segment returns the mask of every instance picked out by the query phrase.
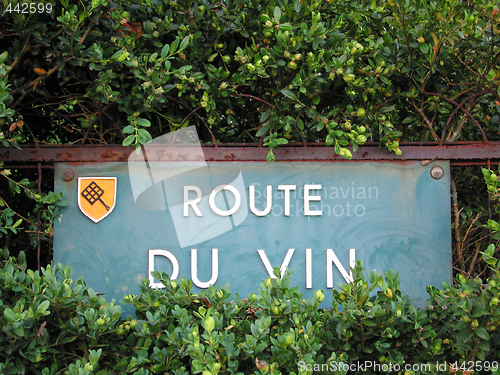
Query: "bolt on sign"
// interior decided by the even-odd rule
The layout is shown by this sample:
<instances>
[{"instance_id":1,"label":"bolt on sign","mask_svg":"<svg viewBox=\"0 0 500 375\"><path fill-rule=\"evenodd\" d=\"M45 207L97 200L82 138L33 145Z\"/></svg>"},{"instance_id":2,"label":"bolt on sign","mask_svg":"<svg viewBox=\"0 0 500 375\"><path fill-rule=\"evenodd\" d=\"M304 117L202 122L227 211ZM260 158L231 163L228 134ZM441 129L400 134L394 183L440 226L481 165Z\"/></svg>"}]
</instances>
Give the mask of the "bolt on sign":
<instances>
[{"instance_id":1,"label":"bolt on sign","mask_svg":"<svg viewBox=\"0 0 500 375\"><path fill-rule=\"evenodd\" d=\"M212 285L229 283L232 292L244 296L257 290L261 281L269 276L274 277L273 267L293 269L291 280L309 299L316 289L331 289L353 280L351 268L360 259L366 269L383 273L390 269L400 273L401 289L412 298L417 306L423 306L427 297L426 286L452 282L451 233L449 186L450 180L449 163L443 160L424 165L414 161L376 162L206 162L193 126L155 140L130 156L128 162L55 164L55 190L63 193L68 203L55 220L54 261L73 265L75 276L84 276L89 285L110 299L121 300L124 294L136 294L141 280L147 278L152 288L161 288L162 284L150 275L153 270L166 272L173 279L185 277L192 281L195 293ZM332 300L325 298L324 307Z\"/></svg>"}]
</instances>

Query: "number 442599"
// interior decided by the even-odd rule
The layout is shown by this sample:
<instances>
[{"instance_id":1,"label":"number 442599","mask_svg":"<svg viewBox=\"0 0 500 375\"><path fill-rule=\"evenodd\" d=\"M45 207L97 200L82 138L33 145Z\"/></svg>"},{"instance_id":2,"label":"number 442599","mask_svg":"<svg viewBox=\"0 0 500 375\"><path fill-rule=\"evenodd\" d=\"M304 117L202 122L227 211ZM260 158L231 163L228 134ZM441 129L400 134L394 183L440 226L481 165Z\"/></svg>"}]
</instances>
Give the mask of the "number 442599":
<instances>
[{"instance_id":1,"label":"number 442599","mask_svg":"<svg viewBox=\"0 0 500 375\"><path fill-rule=\"evenodd\" d=\"M18 13L28 14L33 13L52 13L52 4L48 3L45 4L41 3L19 3L15 4L9 3L6 9L6 12L11 13L11 12Z\"/></svg>"}]
</instances>

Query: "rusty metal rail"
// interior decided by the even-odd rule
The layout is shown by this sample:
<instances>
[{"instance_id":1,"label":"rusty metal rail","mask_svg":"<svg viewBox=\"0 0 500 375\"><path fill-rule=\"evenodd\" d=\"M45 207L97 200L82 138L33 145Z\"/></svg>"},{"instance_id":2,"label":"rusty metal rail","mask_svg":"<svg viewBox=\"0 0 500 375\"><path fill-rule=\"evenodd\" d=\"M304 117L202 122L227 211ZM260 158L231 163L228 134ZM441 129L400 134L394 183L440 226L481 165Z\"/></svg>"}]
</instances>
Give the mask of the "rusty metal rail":
<instances>
[{"instance_id":1,"label":"rusty metal rail","mask_svg":"<svg viewBox=\"0 0 500 375\"><path fill-rule=\"evenodd\" d=\"M418 160L429 162L435 160L450 160L453 165L486 164L489 159L491 164L500 164L500 142L481 143L473 142L447 144L440 146L436 143L411 143L401 144L402 155L398 156L385 149L380 148L378 144L369 144L359 147L357 151L353 153L352 161L385 161ZM9 163L42 163L51 164L55 162L121 162L126 161L135 148L118 145L88 145L83 147L65 146L41 146L37 148L33 147L11 148L0 148L0 160ZM203 145L204 158L208 161L265 161L268 148L257 145L241 144L227 144L216 147L212 145ZM293 144L274 150L277 162L318 161L349 161L335 154L333 147L328 147L323 144L308 144L306 148L301 144ZM195 160L189 146L168 147L168 153L164 147L159 147L153 155L148 151L148 160L153 161L178 161Z\"/></svg>"}]
</instances>

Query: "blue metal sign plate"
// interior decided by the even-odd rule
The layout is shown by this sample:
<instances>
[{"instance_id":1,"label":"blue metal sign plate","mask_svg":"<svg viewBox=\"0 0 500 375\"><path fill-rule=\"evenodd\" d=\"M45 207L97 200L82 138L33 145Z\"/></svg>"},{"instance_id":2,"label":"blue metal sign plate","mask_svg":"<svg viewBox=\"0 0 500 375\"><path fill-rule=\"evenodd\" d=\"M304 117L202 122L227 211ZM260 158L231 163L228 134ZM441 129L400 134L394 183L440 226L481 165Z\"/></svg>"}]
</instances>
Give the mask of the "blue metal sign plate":
<instances>
[{"instance_id":1,"label":"blue metal sign plate","mask_svg":"<svg viewBox=\"0 0 500 375\"><path fill-rule=\"evenodd\" d=\"M295 163L227 162L146 162L139 156L127 163L71 164L57 163L55 167L55 190L63 193L68 204L56 218L54 241L54 261L71 264L76 276L83 276L90 286L110 299L121 300L124 294L137 294L139 282L148 277L153 288L161 286L149 275L152 270L163 271L176 278L185 276L193 282L198 291L212 284L230 284L232 292L242 296L255 291L276 265L294 270L291 280L309 298L316 289L330 289L351 280L350 265L361 259L365 268L382 273L390 269L400 272L402 291L414 298L416 306L424 306L427 285L439 286L452 280L450 204L449 191L450 175L448 162L434 162L424 166L420 162L346 163L311 162ZM111 212L110 184L104 185L111 177L115 181L114 205ZM62 171L69 168L75 172L75 178L65 182L61 177ZM86 210L100 210L97 223L78 203L86 203ZM430 175L433 168L444 173L439 179Z\"/></svg>"}]
</instances>

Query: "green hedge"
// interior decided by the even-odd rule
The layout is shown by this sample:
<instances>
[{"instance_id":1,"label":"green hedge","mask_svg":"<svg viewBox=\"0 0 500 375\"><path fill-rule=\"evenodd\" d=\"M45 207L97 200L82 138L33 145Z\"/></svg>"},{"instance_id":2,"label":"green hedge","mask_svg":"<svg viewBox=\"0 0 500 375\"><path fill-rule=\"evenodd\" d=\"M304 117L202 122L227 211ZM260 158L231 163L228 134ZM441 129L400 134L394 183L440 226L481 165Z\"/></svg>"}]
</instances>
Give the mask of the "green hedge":
<instances>
[{"instance_id":1,"label":"green hedge","mask_svg":"<svg viewBox=\"0 0 500 375\"><path fill-rule=\"evenodd\" d=\"M158 136L187 125L188 121L198 124L203 141L262 143L270 148L269 159L273 159L272 149L291 141L325 142L333 146L339 155L350 158L349 144L355 149L370 139L399 154L399 141L443 141L498 139L499 110L495 103L499 85L498 59L500 36L498 25L498 3L487 0L434 0L430 1L386 0L223 0L121 0L51 1L53 12L25 14L8 9L6 0L0 6L0 16L7 32L0 36L6 48L0 55L0 130L0 140L6 145L16 145L31 136L28 126L40 142L59 143L77 142L142 144Z\"/></svg>"},{"instance_id":2,"label":"green hedge","mask_svg":"<svg viewBox=\"0 0 500 375\"><path fill-rule=\"evenodd\" d=\"M260 290L244 299L237 295L231 296L229 286L206 289L199 296L190 291L192 284L187 280L170 280L166 274L155 274L167 288L151 290L146 279L140 284L140 296L125 295L122 303L134 305L137 318L121 319L122 307L97 294L80 279L73 281L71 266L53 265L39 271L27 270L23 252L16 260L4 250L0 278L0 373L5 374L229 374L307 374L318 373L347 374L339 364L357 365L372 361L380 366L401 366L401 374L416 373L404 370L404 364L426 363L435 365L419 374L449 373L435 368L436 364L456 362L459 374L473 363L484 368L500 362L499 306L500 280L499 262L492 256L494 249L491 245L482 257L491 267L487 280L457 278L457 286L443 285L442 291L430 286L426 309L417 309L400 290L398 278L391 270L383 276L371 271L367 279L359 261L353 271L354 282L340 286L326 297L322 290L316 291L312 299L304 300L297 287L290 287L288 272L281 278L262 281ZM326 309L317 308L324 298L332 298L331 308ZM379 373L372 368L358 373Z\"/></svg>"},{"instance_id":3,"label":"green hedge","mask_svg":"<svg viewBox=\"0 0 500 375\"><path fill-rule=\"evenodd\" d=\"M202 142L260 143L268 149L268 160L273 160L275 149L289 143L325 143L346 159L359 146L371 140L398 154L400 141L499 141L500 93L498 3L490 0L330 0L56 0L44 1L52 6L52 12L20 13L15 2L0 1L0 144L5 147L34 144L123 144L136 146L188 125L196 125ZM25 250L30 266L49 264L52 252L53 212L62 202L53 192L53 177L45 171L39 188L37 172L11 164L7 170L0 161L0 234L13 254ZM454 195L454 271L474 276L483 272L484 263L476 261L476 250L487 247L487 231L475 226L491 218L487 196L478 194L479 169L453 167ZM19 199L21 191L29 199Z\"/></svg>"}]
</instances>

